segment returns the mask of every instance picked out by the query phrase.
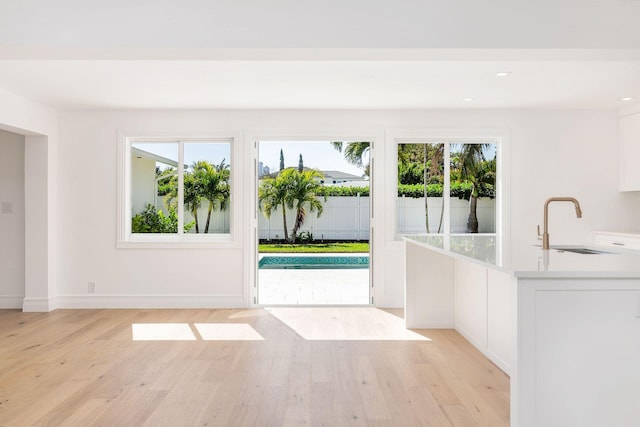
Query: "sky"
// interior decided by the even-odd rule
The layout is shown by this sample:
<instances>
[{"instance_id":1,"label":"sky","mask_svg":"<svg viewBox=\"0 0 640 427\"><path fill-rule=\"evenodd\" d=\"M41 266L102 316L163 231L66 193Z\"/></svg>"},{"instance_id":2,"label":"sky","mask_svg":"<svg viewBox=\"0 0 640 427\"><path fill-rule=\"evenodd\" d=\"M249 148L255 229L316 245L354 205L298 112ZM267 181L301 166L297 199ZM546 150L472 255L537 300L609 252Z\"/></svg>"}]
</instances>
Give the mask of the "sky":
<instances>
[{"instance_id":1,"label":"sky","mask_svg":"<svg viewBox=\"0 0 640 427\"><path fill-rule=\"evenodd\" d=\"M230 164L230 144L226 142L208 143L197 142L199 143L184 143L184 161L186 165L191 166L196 160L206 160L211 163L217 165L224 159L226 164ZM176 161L178 160L178 144L174 142L166 143L133 143L133 147ZM163 169L167 166L164 165L158 165Z\"/></svg>"},{"instance_id":2,"label":"sky","mask_svg":"<svg viewBox=\"0 0 640 427\"><path fill-rule=\"evenodd\" d=\"M298 167L299 155L302 154L303 158L303 163L305 167L323 170L332 170L344 172L359 176L364 175L364 170L346 161L343 155L331 146L329 141L259 141L259 160L272 171L279 171L280 157L280 149L282 149L285 162L285 167Z\"/></svg>"},{"instance_id":3,"label":"sky","mask_svg":"<svg viewBox=\"0 0 640 427\"><path fill-rule=\"evenodd\" d=\"M321 170L334 170L353 174L359 176L363 176L364 170L347 162L341 153L334 149L328 141L260 141L259 146L259 160L273 171L279 170L280 158L280 148L284 151L285 167L298 167L299 154L302 154L304 166ZM186 165L192 165L195 161L204 159L214 164L219 164L224 158L226 163L230 164L230 144L225 142L217 143L185 143L184 161ZM178 144L173 142L163 143L148 143L134 143L133 146L142 150L177 161L178 155ZM164 169L165 165L158 165Z\"/></svg>"}]
</instances>

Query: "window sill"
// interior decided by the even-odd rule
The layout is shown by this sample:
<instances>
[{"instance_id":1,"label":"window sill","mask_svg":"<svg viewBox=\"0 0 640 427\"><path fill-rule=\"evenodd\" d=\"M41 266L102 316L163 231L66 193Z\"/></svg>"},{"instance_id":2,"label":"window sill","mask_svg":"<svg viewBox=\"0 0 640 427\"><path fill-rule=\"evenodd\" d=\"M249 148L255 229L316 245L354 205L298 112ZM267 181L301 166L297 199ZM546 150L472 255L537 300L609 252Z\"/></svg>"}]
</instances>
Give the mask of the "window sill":
<instances>
[{"instance_id":1,"label":"window sill","mask_svg":"<svg viewBox=\"0 0 640 427\"><path fill-rule=\"evenodd\" d=\"M146 235L144 236L136 236L126 240L118 240L115 246L119 249L222 249L241 248L239 241L233 239L231 235L217 236L170 236Z\"/></svg>"}]
</instances>

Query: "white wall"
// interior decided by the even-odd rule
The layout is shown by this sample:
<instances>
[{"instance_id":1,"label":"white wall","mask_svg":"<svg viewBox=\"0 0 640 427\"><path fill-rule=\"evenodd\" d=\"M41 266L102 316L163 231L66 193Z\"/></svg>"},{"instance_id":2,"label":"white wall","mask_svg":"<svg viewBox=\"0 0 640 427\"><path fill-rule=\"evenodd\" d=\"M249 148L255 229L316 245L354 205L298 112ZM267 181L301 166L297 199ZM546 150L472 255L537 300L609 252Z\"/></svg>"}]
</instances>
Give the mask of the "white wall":
<instances>
[{"instance_id":1,"label":"white wall","mask_svg":"<svg viewBox=\"0 0 640 427\"><path fill-rule=\"evenodd\" d=\"M56 112L48 107L0 88L0 128L25 136L24 156L25 218L25 296L22 306L24 311L48 311L55 308L55 299L57 272L57 193L57 144L58 132Z\"/></svg>"},{"instance_id":2,"label":"white wall","mask_svg":"<svg viewBox=\"0 0 640 427\"><path fill-rule=\"evenodd\" d=\"M504 129L509 135L511 235L515 244L536 244L535 226L542 221L542 208L545 198L554 195L574 195L582 202L584 217L576 220L572 207L559 204L551 209L550 231L552 243L587 242L593 229L640 229L640 195L617 192L618 119L615 111L173 111L80 111L60 113L59 194L59 303L65 306L115 306L190 305L196 299L199 305L236 305L245 303L251 281L249 232L252 222L252 188L249 181L237 183L235 196L241 199L243 224L235 246L217 249L116 249L116 151L118 130L139 131L244 131L243 155L231 166L241 168L241 177L251 177L253 136L283 134L292 129L300 135L343 134L379 135L374 154L376 161L372 181L374 196L374 274L376 303L381 306L401 306L403 302L403 242L394 240L395 196L382 185L385 180L395 179L395 159L385 153L391 141L385 141L384 134L401 135L404 131L436 128L448 135L447 129ZM97 281L97 297L88 298L87 281Z\"/></svg>"},{"instance_id":3,"label":"white wall","mask_svg":"<svg viewBox=\"0 0 640 427\"><path fill-rule=\"evenodd\" d=\"M0 204L10 203L11 212L3 212L0 208L0 308L20 308L25 294L25 238L24 181L24 150L25 140L24 136L0 130Z\"/></svg>"}]
</instances>

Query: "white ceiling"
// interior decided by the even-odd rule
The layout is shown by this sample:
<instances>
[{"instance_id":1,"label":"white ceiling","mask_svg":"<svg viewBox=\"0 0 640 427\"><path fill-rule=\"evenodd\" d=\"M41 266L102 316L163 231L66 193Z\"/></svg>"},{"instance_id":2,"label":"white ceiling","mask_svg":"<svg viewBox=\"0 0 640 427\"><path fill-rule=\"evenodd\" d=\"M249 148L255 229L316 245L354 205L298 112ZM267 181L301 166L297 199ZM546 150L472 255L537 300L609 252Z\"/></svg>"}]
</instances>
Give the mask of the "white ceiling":
<instances>
[{"instance_id":1,"label":"white ceiling","mask_svg":"<svg viewBox=\"0 0 640 427\"><path fill-rule=\"evenodd\" d=\"M397 109L466 108L573 109L617 109L640 101L640 60L510 60L466 60L150 60L2 60L0 64L0 87L60 109L183 109L187 108L278 109L298 108L309 109ZM512 72L508 77L495 77L499 71ZM636 97L631 103L619 101L626 96ZM463 98L474 98L470 103Z\"/></svg>"}]
</instances>

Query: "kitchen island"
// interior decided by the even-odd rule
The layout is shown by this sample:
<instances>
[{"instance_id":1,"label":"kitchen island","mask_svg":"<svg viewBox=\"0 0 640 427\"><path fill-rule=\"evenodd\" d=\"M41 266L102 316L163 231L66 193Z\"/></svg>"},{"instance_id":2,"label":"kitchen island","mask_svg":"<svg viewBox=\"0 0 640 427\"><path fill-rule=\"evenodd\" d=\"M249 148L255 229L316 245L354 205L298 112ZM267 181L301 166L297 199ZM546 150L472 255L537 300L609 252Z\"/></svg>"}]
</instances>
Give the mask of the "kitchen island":
<instances>
[{"instance_id":1,"label":"kitchen island","mask_svg":"<svg viewBox=\"0 0 640 427\"><path fill-rule=\"evenodd\" d=\"M640 426L640 252L594 248L608 252L603 254L579 254L560 249L542 250L540 246L527 245L508 247L493 235L424 236L406 236L405 315L407 328L454 328L511 377L511 426Z\"/></svg>"}]
</instances>

